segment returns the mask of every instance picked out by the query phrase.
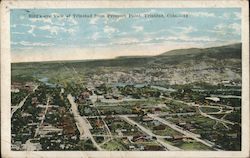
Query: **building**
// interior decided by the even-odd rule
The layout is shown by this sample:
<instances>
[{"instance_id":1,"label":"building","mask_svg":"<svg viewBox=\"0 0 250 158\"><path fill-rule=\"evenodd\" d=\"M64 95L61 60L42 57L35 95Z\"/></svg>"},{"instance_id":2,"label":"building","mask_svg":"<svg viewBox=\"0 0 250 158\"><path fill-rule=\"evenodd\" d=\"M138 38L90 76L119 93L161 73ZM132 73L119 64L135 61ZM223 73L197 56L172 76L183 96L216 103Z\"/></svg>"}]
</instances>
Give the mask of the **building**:
<instances>
[{"instance_id":1,"label":"building","mask_svg":"<svg viewBox=\"0 0 250 158\"><path fill-rule=\"evenodd\" d=\"M142 120L142 121L147 122L153 121L153 118L146 116L144 116Z\"/></svg>"},{"instance_id":2,"label":"building","mask_svg":"<svg viewBox=\"0 0 250 158\"><path fill-rule=\"evenodd\" d=\"M173 139L176 140L181 140L185 137L182 135L173 135Z\"/></svg>"},{"instance_id":3,"label":"building","mask_svg":"<svg viewBox=\"0 0 250 158\"><path fill-rule=\"evenodd\" d=\"M114 98L110 95L104 95L104 98L107 99L111 99Z\"/></svg>"},{"instance_id":4,"label":"building","mask_svg":"<svg viewBox=\"0 0 250 158\"><path fill-rule=\"evenodd\" d=\"M143 142L149 139L148 138L148 137L144 135L135 135L137 136L133 136L132 141L135 142Z\"/></svg>"}]
</instances>

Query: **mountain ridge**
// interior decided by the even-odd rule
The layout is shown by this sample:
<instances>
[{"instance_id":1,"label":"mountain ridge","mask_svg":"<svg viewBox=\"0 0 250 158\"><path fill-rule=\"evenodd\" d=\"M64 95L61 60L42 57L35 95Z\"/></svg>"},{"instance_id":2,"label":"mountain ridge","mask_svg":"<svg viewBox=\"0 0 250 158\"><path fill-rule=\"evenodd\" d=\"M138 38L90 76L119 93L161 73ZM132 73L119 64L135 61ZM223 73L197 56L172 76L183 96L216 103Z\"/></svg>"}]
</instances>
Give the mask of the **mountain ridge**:
<instances>
[{"instance_id":1,"label":"mountain ridge","mask_svg":"<svg viewBox=\"0 0 250 158\"><path fill-rule=\"evenodd\" d=\"M143 58L154 58L166 56L185 55L190 55L195 54L202 53L202 51L210 51L213 49L236 49L234 48L238 49L240 48L241 50L242 43L236 43L227 45L213 47L203 48L194 48L180 49L176 49L165 52L162 53L158 55L146 56L119 56L114 58L108 59L90 59L68 60L62 60L44 61L39 61L21 62L13 62L13 64L24 63L38 63L43 62L50 63L67 62L83 62L100 61L107 61L114 60L119 59L117 60L123 59L127 59L136 58L134 59Z\"/></svg>"}]
</instances>

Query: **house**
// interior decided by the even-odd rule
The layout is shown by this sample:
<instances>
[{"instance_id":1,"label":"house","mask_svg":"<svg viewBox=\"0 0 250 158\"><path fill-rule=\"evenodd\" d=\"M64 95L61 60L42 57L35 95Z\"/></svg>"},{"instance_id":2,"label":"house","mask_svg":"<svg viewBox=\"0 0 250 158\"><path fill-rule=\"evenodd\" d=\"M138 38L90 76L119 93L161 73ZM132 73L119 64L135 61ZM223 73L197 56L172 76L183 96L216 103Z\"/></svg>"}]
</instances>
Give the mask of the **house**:
<instances>
[{"instance_id":1,"label":"house","mask_svg":"<svg viewBox=\"0 0 250 158\"><path fill-rule=\"evenodd\" d=\"M34 87L36 86L31 82L27 82L25 85L24 89L29 90L27 91L32 92Z\"/></svg>"},{"instance_id":2,"label":"house","mask_svg":"<svg viewBox=\"0 0 250 158\"><path fill-rule=\"evenodd\" d=\"M184 138L183 135L173 135L173 139L176 140L182 140Z\"/></svg>"},{"instance_id":3,"label":"house","mask_svg":"<svg viewBox=\"0 0 250 158\"><path fill-rule=\"evenodd\" d=\"M223 80L222 83L225 84L229 84L231 82L228 80Z\"/></svg>"},{"instance_id":4,"label":"house","mask_svg":"<svg viewBox=\"0 0 250 158\"><path fill-rule=\"evenodd\" d=\"M154 113L158 114L161 113L162 109L161 111L161 108L157 107L154 109Z\"/></svg>"},{"instance_id":5,"label":"house","mask_svg":"<svg viewBox=\"0 0 250 158\"><path fill-rule=\"evenodd\" d=\"M122 96L118 95L113 95L113 98L117 100L121 100L122 98Z\"/></svg>"},{"instance_id":6,"label":"house","mask_svg":"<svg viewBox=\"0 0 250 158\"><path fill-rule=\"evenodd\" d=\"M12 82L11 89L21 89L22 88L22 84L20 83L14 82L13 84Z\"/></svg>"},{"instance_id":7,"label":"house","mask_svg":"<svg viewBox=\"0 0 250 158\"><path fill-rule=\"evenodd\" d=\"M38 98L36 97L32 97L32 105L36 104L37 102L38 104Z\"/></svg>"},{"instance_id":8,"label":"house","mask_svg":"<svg viewBox=\"0 0 250 158\"><path fill-rule=\"evenodd\" d=\"M137 106L132 108L132 113L137 114L141 111L141 108Z\"/></svg>"},{"instance_id":9,"label":"house","mask_svg":"<svg viewBox=\"0 0 250 158\"><path fill-rule=\"evenodd\" d=\"M21 91L17 88L11 88L11 92L16 93L20 92Z\"/></svg>"},{"instance_id":10,"label":"house","mask_svg":"<svg viewBox=\"0 0 250 158\"><path fill-rule=\"evenodd\" d=\"M113 119L115 117L112 115L106 115L105 119Z\"/></svg>"},{"instance_id":11,"label":"house","mask_svg":"<svg viewBox=\"0 0 250 158\"><path fill-rule=\"evenodd\" d=\"M207 97L204 99L210 100L216 102L220 101L220 98L216 97Z\"/></svg>"},{"instance_id":12,"label":"house","mask_svg":"<svg viewBox=\"0 0 250 158\"><path fill-rule=\"evenodd\" d=\"M160 121L154 120L151 122L155 125L153 126L158 126L162 123L158 122Z\"/></svg>"},{"instance_id":13,"label":"house","mask_svg":"<svg viewBox=\"0 0 250 158\"><path fill-rule=\"evenodd\" d=\"M231 134L227 134L227 136L235 139L236 137L237 139L237 133L229 133Z\"/></svg>"},{"instance_id":14,"label":"house","mask_svg":"<svg viewBox=\"0 0 250 158\"><path fill-rule=\"evenodd\" d=\"M177 124L181 126L186 125L186 122L180 122Z\"/></svg>"},{"instance_id":15,"label":"house","mask_svg":"<svg viewBox=\"0 0 250 158\"><path fill-rule=\"evenodd\" d=\"M127 129L121 129L122 132L127 132Z\"/></svg>"},{"instance_id":16,"label":"house","mask_svg":"<svg viewBox=\"0 0 250 158\"><path fill-rule=\"evenodd\" d=\"M29 113L23 113L25 112L21 113L22 118L23 117L26 117L33 116Z\"/></svg>"},{"instance_id":17,"label":"house","mask_svg":"<svg viewBox=\"0 0 250 158\"><path fill-rule=\"evenodd\" d=\"M145 122L148 122L153 121L153 118L146 116L144 116L142 120Z\"/></svg>"},{"instance_id":18,"label":"house","mask_svg":"<svg viewBox=\"0 0 250 158\"><path fill-rule=\"evenodd\" d=\"M166 140L172 140L174 138L171 136L164 136Z\"/></svg>"},{"instance_id":19,"label":"house","mask_svg":"<svg viewBox=\"0 0 250 158\"><path fill-rule=\"evenodd\" d=\"M96 127L99 128L103 128L104 125L102 121L99 120L101 119L97 119L95 123Z\"/></svg>"},{"instance_id":20,"label":"house","mask_svg":"<svg viewBox=\"0 0 250 158\"><path fill-rule=\"evenodd\" d=\"M195 140L189 137L186 137L182 139L184 142L193 142Z\"/></svg>"},{"instance_id":21,"label":"house","mask_svg":"<svg viewBox=\"0 0 250 158\"><path fill-rule=\"evenodd\" d=\"M144 145L141 145L140 148L141 151L144 151L145 149Z\"/></svg>"},{"instance_id":22,"label":"house","mask_svg":"<svg viewBox=\"0 0 250 158\"><path fill-rule=\"evenodd\" d=\"M192 124L186 124L182 126L187 130L191 131L195 131L196 130L193 126Z\"/></svg>"},{"instance_id":23,"label":"house","mask_svg":"<svg viewBox=\"0 0 250 158\"><path fill-rule=\"evenodd\" d=\"M43 122L41 126L49 126L49 124L45 122Z\"/></svg>"},{"instance_id":24,"label":"house","mask_svg":"<svg viewBox=\"0 0 250 158\"><path fill-rule=\"evenodd\" d=\"M143 142L147 140L148 138L144 135L135 135L137 136L133 136L132 141L135 142Z\"/></svg>"},{"instance_id":25,"label":"house","mask_svg":"<svg viewBox=\"0 0 250 158\"><path fill-rule=\"evenodd\" d=\"M134 145L129 145L129 149L131 150L136 148L135 147Z\"/></svg>"},{"instance_id":26,"label":"house","mask_svg":"<svg viewBox=\"0 0 250 158\"><path fill-rule=\"evenodd\" d=\"M104 98L107 99L111 99L114 98L110 95L104 95Z\"/></svg>"}]
</instances>

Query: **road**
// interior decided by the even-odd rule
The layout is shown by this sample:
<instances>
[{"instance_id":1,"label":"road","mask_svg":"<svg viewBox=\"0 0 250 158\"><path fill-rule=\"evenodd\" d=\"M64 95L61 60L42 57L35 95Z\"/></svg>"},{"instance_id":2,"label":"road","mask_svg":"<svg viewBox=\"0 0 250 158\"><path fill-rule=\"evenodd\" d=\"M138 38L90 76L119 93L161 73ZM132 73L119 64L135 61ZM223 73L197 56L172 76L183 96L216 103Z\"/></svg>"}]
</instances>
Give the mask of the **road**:
<instances>
[{"instance_id":1,"label":"road","mask_svg":"<svg viewBox=\"0 0 250 158\"><path fill-rule=\"evenodd\" d=\"M24 104L27 99L31 94L30 92L18 105L19 106L12 106L11 117L12 117L15 112L24 105ZM38 85L36 85L33 90L33 93L38 87Z\"/></svg>"},{"instance_id":2,"label":"road","mask_svg":"<svg viewBox=\"0 0 250 158\"><path fill-rule=\"evenodd\" d=\"M50 97L48 97L46 105L44 114L40 123L37 129L36 130L34 137L35 138L38 134L41 127L45 119L46 115L46 114L48 110L50 99Z\"/></svg>"},{"instance_id":3,"label":"road","mask_svg":"<svg viewBox=\"0 0 250 158\"><path fill-rule=\"evenodd\" d=\"M67 97L71 105L71 109L75 120L76 121L76 125L80 133L80 139L83 139L90 138L92 142L97 149L101 151L102 149L96 142L93 137L90 131L89 130L90 126L86 119L80 116L79 112L78 111L77 105L74 101L74 99L71 94L68 94Z\"/></svg>"},{"instance_id":4,"label":"road","mask_svg":"<svg viewBox=\"0 0 250 158\"><path fill-rule=\"evenodd\" d=\"M160 137L159 136L154 134L151 130L147 129L146 128L142 126L138 123L131 119L127 116L123 116L125 115L121 116L122 120L123 118L124 120L132 125L137 125L137 127L141 129L144 132L150 136L158 138L157 139L156 141L169 150L176 151L180 151L181 149L179 148L166 143L162 140L164 139Z\"/></svg>"},{"instance_id":5,"label":"road","mask_svg":"<svg viewBox=\"0 0 250 158\"><path fill-rule=\"evenodd\" d=\"M162 123L181 133L188 137L189 137L203 144L212 148L213 148L214 144L211 142L200 139L198 135L188 131L183 130L183 129L176 125L171 123L168 121L153 115L148 114L148 116L156 120L157 120Z\"/></svg>"},{"instance_id":6,"label":"road","mask_svg":"<svg viewBox=\"0 0 250 158\"><path fill-rule=\"evenodd\" d=\"M17 105L19 106L12 106L11 117L12 117L15 112L24 105L25 101L26 101L30 94L29 94Z\"/></svg>"},{"instance_id":7,"label":"road","mask_svg":"<svg viewBox=\"0 0 250 158\"><path fill-rule=\"evenodd\" d=\"M163 113L154 114L150 114L154 116L160 116L158 117L165 116L189 116L196 115L196 113L194 112L184 113L180 113L170 114L166 112L161 112ZM136 114L125 114L123 115L117 114L115 115L111 115L111 117L120 117L124 116L131 117L138 117L138 115ZM108 116L106 115L100 115L96 116L80 116L87 119L96 118L105 118Z\"/></svg>"},{"instance_id":8,"label":"road","mask_svg":"<svg viewBox=\"0 0 250 158\"><path fill-rule=\"evenodd\" d=\"M222 123L225 123L233 125L236 123L227 120L221 119L219 119L210 115L207 113L202 112L200 108L201 107L211 107L209 106L202 106L198 104L193 103L189 103L179 100L178 100L171 98L165 97L165 98L176 101L177 102L188 105L189 106L191 106L198 107L199 111L202 116L207 117L214 120L218 121ZM233 107L225 105L220 105L225 107L228 108L232 109L227 112L229 113L233 112ZM216 107L216 106L210 106L214 108ZM219 109L220 107L221 106L217 106Z\"/></svg>"},{"instance_id":9,"label":"road","mask_svg":"<svg viewBox=\"0 0 250 158\"><path fill-rule=\"evenodd\" d=\"M96 96L96 100L92 100L93 106L97 111L99 116L101 115L99 110L96 106L96 104L95 104L97 100L97 96L94 91L92 91L93 95L91 96ZM113 137L111 132L108 126L103 118L105 117L101 117L101 119L104 124L105 128L106 128L108 133L109 133L111 139Z\"/></svg>"},{"instance_id":10,"label":"road","mask_svg":"<svg viewBox=\"0 0 250 158\"><path fill-rule=\"evenodd\" d=\"M219 119L210 115L207 114L201 111L199 107L199 111L202 116L207 117L216 121L229 124L233 125L236 124L232 122L227 120L221 119Z\"/></svg>"},{"instance_id":11,"label":"road","mask_svg":"<svg viewBox=\"0 0 250 158\"><path fill-rule=\"evenodd\" d=\"M166 97L162 97L169 100L173 100L173 101L188 105L190 106L199 107L201 106L202 107L219 107L217 108L222 107L224 107L230 109L234 109L234 107L230 106L217 103L215 104L218 106L205 105L203 106L199 105L199 104L184 102L186 101L177 100L172 98Z\"/></svg>"}]
</instances>

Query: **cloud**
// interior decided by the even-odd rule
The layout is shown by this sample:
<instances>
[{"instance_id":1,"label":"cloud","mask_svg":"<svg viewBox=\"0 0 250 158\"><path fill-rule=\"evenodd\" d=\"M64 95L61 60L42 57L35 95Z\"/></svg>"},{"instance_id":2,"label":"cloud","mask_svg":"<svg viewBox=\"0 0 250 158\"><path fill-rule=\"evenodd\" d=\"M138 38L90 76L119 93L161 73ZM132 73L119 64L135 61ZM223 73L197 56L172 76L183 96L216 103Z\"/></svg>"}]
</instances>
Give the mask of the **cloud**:
<instances>
[{"instance_id":1,"label":"cloud","mask_svg":"<svg viewBox=\"0 0 250 158\"><path fill-rule=\"evenodd\" d=\"M228 25L228 28L232 29L232 31L233 29L236 34L240 34L241 32L241 25L237 23L233 23L233 24Z\"/></svg>"},{"instance_id":2,"label":"cloud","mask_svg":"<svg viewBox=\"0 0 250 158\"><path fill-rule=\"evenodd\" d=\"M37 22L41 22L46 23L53 24L51 18L30 18L30 21L34 23Z\"/></svg>"},{"instance_id":3,"label":"cloud","mask_svg":"<svg viewBox=\"0 0 250 158\"><path fill-rule=\"evenodd\" d=\"M14 52L16 50L20 51L21 49L21 51L26 50L32 50L33 48L34 47L29 47L25 46L27 47L19 47L18 49L14 48L13 47Z\"/></svg>"},{"instance_id":4,"label":"cloud","mask_svg":"<svg viewBox=\"0 0 250 158\"><path fill-rule=\"evenodd\" d=\"M17 45L18 43L19 42L15 42L11 41L11 45Z\"/></svg>"},{"instance_id":5,"label":"cloud","mask_svg":"<svg viewBox=\"0 0 250 158\"><path fill-rule=\"evenodd\" d=\"M233 13L234 15L236 20L242 19L241 18L241 13L239 12L235 12Z\"/></svg>"},{"instance_id":6,"label":"cloud","mask_svg":"<svg viewBox=\"0 0 250 158\"><path fill-rule=\"evenodd\" d=\"M175 33L182 34L186 34L191 33L197 31L197 29L191 26L186 26L188 27L175 27L181 31L179 31Z\"/></svg>"},{"instance_id":7,"label":"cloud","mask_svg":"<svg viewBox=\"0 0 250 158\"><path fill-rule=\"evenodd\" d=\"M61 26L57 26L46 24L48 25L39 26L35 25L21 24L21 25L26 27L30 27L30 29L26 32L29 34L30 34L35 37L37 35L33 32L36 30L40 30L47 31L51 34L49 35L59 35L57 34L61 32L70 33L68 34L72 35L76 32L76 28L68 28L68 29Z\"/></svg>"},{"instance_id":8,"label":"cloud","mask_svg":"<svg viewBox=\"0 0 250 158\"><path fill-rule=\"evenodd\" d=\"M106 47L108 45L105 43L92 43L88 45L91 47Z\"/></svg>"},{"instance_id":9,"label":"cloud","mask_svg":"<svg viewBox=\"0 0 250 158\"><path fill-rule=\"evenodd\" d=\"M213 28L215 29L210 31L210 32L214 32L222 35L235 34L240 35L241 33L241 25L239 23L235 23L227 24L222 23L217 25Z\"/></svg>"},{"instance_id":10,"label":"cloud","mask_svg":"<svg viewBox=\"0 0 250 158\"><path fill-rule=\"evenodd\" d=\"M99 37L100 39L100 36L98 32L95 32L91 37L91 39L96 41Z\"/></svg>"},{"instance_id":11,"label":"cloud","mask_svg":"<svg viewBox=\"0 0 250 158\"><path fill-rule=\"evenodd\" d=\"M66 20L67 24L71 25L69 26L78 25L78 23L74 18L70 17L68 18L64 18L61 20Z\"/></svg>"},{"instance_id":12,"label":"cloud","mask_svg":"<svg viewBox=\"0 0 250 158\"><path fill-rule=\"evenodd\" d=\"M56 44L50 43L36 42L22 41L20 42L11 42L12 45L16 45L29 46L47 46L45 47L49 46L52 46Z\"/></svg>"},{"instance_id":13,"label":"cloud","mask_svg":"<svg viewBox=\"0 0 250 158\"><path fill-rule=\"evenodd\" d=\"M196 42L200 43L209 42L214 42L219 40L217 38L213 38L208 36L197 36L197 37L185 35L180 35L178 36L162 36L153 38L149 38L149 37L144 39L144 40L140 42L143 43L156 43L173 42L179 42L180 44L184 42L187 43L191 43Z\"/></svg>"},{"instance_id":14,"label":"cloud","mask_svg":"<svg viewBox=\"0 0 250 158\"><path fill-rule=\"evenodd\" d=\"M218 40L216 38L212 38L207 36L194 37L186 36L180 36L178 37L168 37L167 40L169 41L173 40L171 41L177 41L192 42L214 42Z\"/></svg>"},{"instance_id":15,"label":"cloud","mask_svg":"<svg viewBox=\"0 0 250 158\"><path fill-rule=\"evenodd\" d=\"M22 20L26 18L22 15L20 17L18 17Z\"/></svg>"},{"instance_id":16,"label":"cloud","mask_svg":"<svg viewBox=\"0 0 250 158\"><path fill-rule=\"evenodd\" d=\"M160 14L163 13L154 9L149 9L151 10L148 10L144 12L141 13L141 15L149 14L153 14L156 13Z\"/></svg>"},{"instance_id":17,"label":"cloud","mask_svg":"<svg viewBox=\"0 0 250 158\"><path fill-rule=\"evenodd\" d=\"M165 30L169 33L168 36L169 37L173 36L171 37L173 37L172 39L178 38L184 41L186 41L185 38L188 37L189 37L188 34L198 31L197 29L192 26L188 26L184 27L175 27L172 29ZM190 38L192 38L191 36ZM168 40L170 40L169 38Z\"/></svg>"},{"instance_id":18,"label":"cloud","mask_svg":"<svg viewBox=\"0 0 250 158\"><path fill-rule=\"evenodd\" d=\"M179 14L186 14L190 16L197 17L215 17L215 14L214 13L204 12L182 12Z\"/></svg>"},{"instance_id":19,"label":"cloud","mask_svg":"<svg viewBox=\"0 0 250 158\"><path fill-rule=\"evenodd\" d=\"M67 28L57 26L49 25L46 25L42 26L36 26L31 29L32 30L27 31L31 33L35 30L33 29L37 29L42 30L50 32L51 35L58 35L59 32L64 32L68 33L72 35L76 32L75 28L71 28L65 29Z\"/></svg>"},{"instance_id":20,"label":"cloud","mask_svg":"<svg viewBox=\"0 0 250 158\"><path fill-rule=\"evenodd\" d=\"M64 32L66 32L72 35L73 34L77 31L76 30L72 28L68 28L70 29L65 29Z\"/></svg>"},{"instance_id":21,"label":"cloud","mask_svg":"<svg viewBox=\"0 0 250 158\"><path fill-rule=\"evenodd\" d=\"M210 42L219 41L215 38L214 38L207 36L199 36L197 37L189 35L189 33L193 33L193 32L197 31L197 29L191 26L186 26L188 27L176 27L173 29L164 30L160 30L160 32L157 31L157 34L148 34L147 32L145 35L144 33L142 38L134 37L136 36L125 37L114 40L113 41L111 44L112 45L145 45L157 43L172 42L178 42L183 43L183 42L187 43L196 42L202 43L203 42ZM171 33L163 37L161 32L165 32L164 34L167 32L165 31L169 31ZM158 33L161 33L159 37L159 35ZM142 30L142 28L139 29Z\"/></svg>"},{"instance_id":22,"label":"cloud","mask_svg":"<svg viewBox=\"0 0 250 158\"><path fill-rule=\"evenodd\" d=\"M21 41L20 44L24 46L52 46L56 44L49 43L35 42Z\"/></svg>"},{"instance_id":23,"label":"cloud","mask_svg":"<svg viewBox=\"0 0 250 158\"><path fill-rule=\"evenodd\" d=\"M28 30L28 33L34 36L36 36L34 33L34 29L37 27L34 25L30 25L31 29L30 27L30 30Z\"/></svg>"},{"instance_id":24,"label":"cloud","mask_svg":"<svg viewBox=\"0 0 250 158\"><path fill-rule=\"evenodd\" d=\"M48 38L55 38L53 36L46 35L44 36L41 37Z\"/></svg>"},{"instance_id":25,"label":"cloud","mask_svg":"<svg viewBox=\"0 0 250 158\"><path fill-rule=\"evenodd\" d=\"M103 30L105 34L106 33L111 34L117 32L119 32L118 29L115 28L110 26L106 25Z\"/></svg>"},{"instance_id":26,"label":"cloud","mask_svg":"<svg viewBox=\"0 0 250 158\"><path fill-rule=\"evenodd\" d=\"M241 13L239 12L231 12L233 13L226 12L228 13L223 13L222 16L218 17L222 19L233 20L231 19L236 20L240 20L241 18Z\"/></svg>"},{"instance_id":27,"label":"cloud","mask_svg":"<svg viewBox=\"0 0 250 158\"><path fill-rule=\"evenodd\" d=\"M89 22L89 24L93 25L97 25L97 23L99 19L99 17L93 17L95 18L91 18Z\"/></svg>"},{"instance_id":28,"label":"cloud","mask_svg":"<svg viewBox=\"0 0 250 158\"><path fill-rule=\"evenodd\" d=\"M140 32L144 30L144 27L142 26L132 26L132 27L135 31L136 32Z\"/></svg>"},{"instance_id":29,"label":"cloud","mask_svg":"<svg viewBox=\"0 0 250 158\"><path fill-rule=\"evenodd\" d=\"M136 44L140 42L140 40L136 38L132 37L128 37L126 38L121 38L116 40L111 43L111 45L127 45Z\"/></svg>"},{"instance_id":30,"label":"cloud","mask_svg":"<svg viewBox=\"0 0 250 158\"><path fill-rule=\"evenodd\" d=\"M224 14L220 17L224 19L228 19L232 18L232 14L230 13L222 13Z\"/></svg>"},{"instance_id":31,"label":"cloud","mask_svg":"<svg viewBox=\"0 0 250 158\"><path fill-rule=\"evenodd\" d=\"M26 33L20 32L11 32L12 34L23 35Z\"/></svg>"},{"instance_id":32,"label":"cloud","mask_svg":"<svg viewBox=\"0 0 250 158\"><path fill-rule=\"evenodd\" d=\"M17 25L15 24L9 26L12 28L16 28Z\"/></svg>"},{"instance_id":33,"label":"cloud","mask_svg":"<svg viewBox=\"0 0 250 158\"><path fill-rule=\"evenodd\" d=\"M41 30L49 31L51 35L57 35L60 29L61 28L57 26L45 25L46 26L37 27Z\"/></svg>"}]
</instances>

